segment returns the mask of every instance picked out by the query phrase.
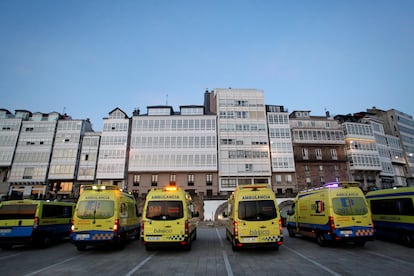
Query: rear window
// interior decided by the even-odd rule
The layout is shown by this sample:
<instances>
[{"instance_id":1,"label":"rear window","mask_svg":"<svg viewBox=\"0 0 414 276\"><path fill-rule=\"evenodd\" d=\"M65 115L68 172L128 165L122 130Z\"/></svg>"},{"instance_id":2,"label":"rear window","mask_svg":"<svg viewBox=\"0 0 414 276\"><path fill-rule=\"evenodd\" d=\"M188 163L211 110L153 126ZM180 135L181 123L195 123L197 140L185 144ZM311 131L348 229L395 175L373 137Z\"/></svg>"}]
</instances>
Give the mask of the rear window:
<instances>
[{"instance_id":1,"label":"rear window","mask_svg":"<svg viewBox=\"0 0 414 276\"><path fill-rule=\"evenodd\" d=\"M239 202L238 211L238 218L242 220L253 221L262 221L274 219L277 217L276 207L274 201L270 200L260 200L258 201L243 201Z\"/></svg>"},{"instance_id":2,"label":"rear window","mask_svg":"<svg viewBox=\"0 0 414 276\"><path fill-rule=\"evenodd\" d=\"M171 220L183 218L183 205L181 201L149 201L147 206L146 213L146 218L156 220Z\"/></svg>"},{"instance_id":3,"label":"rear window","mask_svg":"<svg viewBox=\"0 0 414 276\"><path fill-rule=\"evenodd\" d=\"M365 198L361 197L340 197L338 198L333 198L332 201L333 207L335 214L340 215L346 216L347 215L363 215L367 214L368 210L367 204L366 203Z\"/></svg>"},{"instance_id":4,"label":"rear window","mask_svg":"<svg viewBox=\"0 0 414 276\"><path fill-rule=\"evenodd\" d=\"M84 200L79 202L77 211L77 215L79 218L86 219L100 219L111 218L114 214L114 201L110 200L98 200L100 201L92 200Z\"/></svg>"},{"instance_id":5,"label":"rear window","mask_svg":"<svg viewBox=\"0 0 414 276\"><path fill-rule=\"evenodd\" d=\"M20 204L18 205L2 205L0 208L0 220L17 219L31 219L35 217L37 205L33 204Z\"/></svg>"}]
</instances>

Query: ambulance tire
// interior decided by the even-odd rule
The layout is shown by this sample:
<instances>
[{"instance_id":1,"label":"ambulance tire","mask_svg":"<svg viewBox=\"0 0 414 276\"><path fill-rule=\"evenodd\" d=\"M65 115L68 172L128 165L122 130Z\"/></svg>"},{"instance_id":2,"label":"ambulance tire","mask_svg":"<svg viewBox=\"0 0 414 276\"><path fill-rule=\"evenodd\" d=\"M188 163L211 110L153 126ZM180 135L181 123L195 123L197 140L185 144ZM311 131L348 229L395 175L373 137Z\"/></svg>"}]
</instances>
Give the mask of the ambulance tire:
<instances>
[{"instance_id":1,"label":"ambulance tire","mask_svg":"<svg viewBox=\"0 0 414 276\"><path fill-rule=\"evenodd\" d=\"M236 245L236 243L234 239L232 241L232 250L234 251L238 251L239 249Z\"/></svg>"},{"instance_id":2,"label":"ambulance tire","mask_svg":"<svg viewBox=\"0 0 414 276\"><path fill-rule=\"evenodd\" d=\"M288 226L287 228L289 236L289 237L294 238L296 235L293 229L291 228L293 227Z\"/></svg>"},{"instance_id":3,"label":"ambulance tire","mask_svg":"<svg viewBox=\"0 0 414 276\"><path fill-rule=\"evenodd\" d=\"M190 251L192 247L192 241L190 238L188 242L184 247L185 252L186 251Z\"/></svg>"},{"instance_id":4,"label":"ambulance tire","mask_svg":"<svg viewBox=\"0 0 414 276\"><path fill-rule=\"evenodd\" d=\"M230 241L230 235L228 230L226 228L226 240Z\"/></svg>"},{"instance_id":5,"label":"ambulance tire","mask_svg":"<svg viewBox=\"0 0 414 276\"><path fill-rule=\"evenodd\" d=\"M365 241L357 241L353 243L355 244L355 245L359 247L364 247L365 243Z\"/></svg>"},{"instance_id":6,"label":"ambulance tire","mask_svg":"<svg viewBox=\"0 0 414 276\"><path fill-rule=\"evenodd\" d=\"M401 233L400 237L401 237L403 245L407 246L408 247L414 247L414 241L411 234L406 232L402 233Z\"/></svg>"},{"instance_id":7,"label":"ambulance tire","mask_svg":"<svg viewBox=\"0 0 414 276\"><path fill-rule=\"evenodd\" d=\"M193 240L197 240L197 229L195 229L194 232L193 236Z\"/></svg>"},{"instance_id":8,"label":"ambulance tire","mask_svg":"<svg viewBox=\"0 0 414 276\"><path fill-rule=\"evenodd\" d=\"M45 234L41 236L37 242L37 246L41 248L46 248L51 246L53 241L51 236L49 234Z\"/></svg>"},{"instance_id":9,"label":"ambulance tire","mask_svg":"<svg viewBox=\"0 0 414 276\"><path fill-rule=\"evenodd\" d=\"M11 244L4 244L0 246L0 248L4 250L8 250L12 248L13 245Z\"/></svg>"},{"instance_id":10,"label":"ambulance tire","mask_svg":"<svg viewBox=\"0 0 414 276\"><path fill-rule=\"evenodd\" d=\"M76 245L77 250L81 252L86 250L86 245Z\"/></svg>"},{"instance_id":11,"label":"ambulance tire","mask_svg":"<svg viewBox=\"0 0 414 276\"><path fill-rule=\"evenodd\" d=\"M323 247L327 246L327 242L323 234L319 232L318 231L316 238L317 243L322 247Z\"/></svg>"},{"instance_id":12,"label":"ambulance tire","mask_svg":"<svg viewBox=\"0 0 414 276\"><path fill-rule=\"evenodd\" d=\"M125 248L126 244L126 238L123 234L116 242L115 244L115 248L118 250L123 250Z\"/></svg>"},{"instance_id":13,"label":"ambulance tire","mask_svg":"<svg viewBox=\"0 0 414 276\"><path fill-rule=\"evenodd\" d=\"M148 251L152 251L155 249L153 247L147 244L145 244L145 250Z\"/></svg>"}]
</instances>

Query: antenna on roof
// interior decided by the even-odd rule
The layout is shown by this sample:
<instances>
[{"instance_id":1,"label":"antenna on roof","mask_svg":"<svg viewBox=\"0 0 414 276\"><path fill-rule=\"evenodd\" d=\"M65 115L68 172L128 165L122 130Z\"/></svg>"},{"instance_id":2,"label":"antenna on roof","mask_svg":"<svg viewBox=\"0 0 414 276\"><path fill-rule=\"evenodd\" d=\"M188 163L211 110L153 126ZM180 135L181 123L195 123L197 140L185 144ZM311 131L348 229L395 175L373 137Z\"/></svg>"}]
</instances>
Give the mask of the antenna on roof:
<instances>
[{"instance_id":1,"label":"antenna on roof","mask_svg":"<svg viewBox=\"0 0 414 276\"><path fill-rule=\"evenodd\" d=\"M166 104L168 107L168 94L166 94Z\"/></svg>"}]
</instances>

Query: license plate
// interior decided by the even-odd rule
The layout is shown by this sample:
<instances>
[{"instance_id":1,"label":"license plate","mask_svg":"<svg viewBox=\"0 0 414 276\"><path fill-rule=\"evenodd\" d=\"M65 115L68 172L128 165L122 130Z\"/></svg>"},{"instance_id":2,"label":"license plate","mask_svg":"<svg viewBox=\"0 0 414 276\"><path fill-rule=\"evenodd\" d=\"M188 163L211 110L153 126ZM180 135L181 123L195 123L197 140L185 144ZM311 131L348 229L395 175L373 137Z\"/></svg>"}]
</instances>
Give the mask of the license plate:
<instances>
[{"instance_id":1,"label":"license plate","mask_svg":"<svg viewBox=\"0 0 414 276\"><path fill-rule=\"evenodd\" d=\"M76 240L85 240L90 238L90 235L88 234L77 234L76 236Z\"/></svg>"},{"instance_id":2,"label":"license plate","mask_svg":"<svg viewBox=\"0 0 414 276\"><path fill-rule=\"evenodd\" d=\"M244 242L256 242L257 240L257 238L255 237L249 237L247 238L243 238L241 239L243 243Z\"/></svg>"},{"instance_id":3,"label":"license plate","mask_svg":"<svg viewBox=\"0 0 414 276\"><path fill-rule=\"evenodd\" d=\"M340 231L340 234L347 236L352 235L353 234L352 230L343 230L345 231Z\"/></svg>"},{"instance_id":4,"label":"license plate","mask_svg":"<svg viewBox=\"0 0 414 276\"><path fill-rule=\"evenodd\" d=\"M158 236L147 236L147 241L159 241L160 239L160 237Z\"/></svg>"},{"instance_id":5,"label":"license plate","mask_svg":"<svg viewBox=\"0 0 414 276\"><path fill-rule=\"evenodd\" d=\"M0 234L4 234L12 232L11 231L11 229L9 228L5 229L0 229Z\"/></svg>"}]
</instances>

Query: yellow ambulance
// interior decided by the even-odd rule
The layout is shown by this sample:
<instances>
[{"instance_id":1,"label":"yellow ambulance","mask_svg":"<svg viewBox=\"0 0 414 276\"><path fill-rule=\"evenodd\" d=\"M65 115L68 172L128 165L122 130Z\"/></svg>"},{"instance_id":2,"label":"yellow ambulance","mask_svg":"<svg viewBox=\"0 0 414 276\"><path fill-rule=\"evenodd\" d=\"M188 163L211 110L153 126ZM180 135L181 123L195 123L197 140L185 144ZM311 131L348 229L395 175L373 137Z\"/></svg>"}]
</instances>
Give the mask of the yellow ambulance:
<instances>
[{"instance_id":1,"label":"yellow ambulance","mask_svg":"<svg viewBox=\"0 0 414 276\"><path fill-rule=\"evenodd\" d=\"M140 234L140 216L135 198L131 194L122 191L115 185L83 185L83 190L78 200L72 222L71 233L71 241L76 246L79 251L85 250L87 246L91 246L105 244L113 245L118 248L123 248L127 240L132 239L138 239Z\"/></svg>"},{"instance_id":2,"label":"yellow ambulance","mask_svg":"<svg viewBox=\"0 0 414 276\"><path fill-rule=\"evenodd\" d=\"M405 246L414 247L414 187L401 187L399 188L378 190L367 193L366 197L370 206L376 231L376 236L386 237L400 240Z\"/></svg>"},{"instance_id":3,"label":"yellow ambulance","mask_svg":"<svg viewBox=\"0 0 414 276\"><path fill-rule=\"evenodd\" d=\"M231 242L233 250L249 247L268 247L277 250L283 242L282 222L275 195L269 185L241 185L232 193L228 200L228 210L226 215L228 218L226 228L226 238Z\"/></svg>"},{"instance_id":4,"label":"yellow ambulance","mask_svg":"<svg viewBox=\"0 0 414 276\"><path fill-rule=\"evenodd\" d=\"M372 241L374 236L374 227L369 209L364 195L359 186L359 182L332 182L318 188L309 189L299 192L292 207L288 212L287 227L290 237L294 237L298 234L315 238L320 246L324 246L331 242L348 241L353 242L357 245L364 246L366 241Z\"/></svg>"},{"instance_id":5,"label":"yellow ambulance","mask_svg":"<svg viewBox=\"0 0 414 276\"><path fill-rule=\"evenodd\" d=\"M187 250L191 250L192 241L196 240L197 234L198 212L195 214L191 196L179 187L174 185L169 185L162 188L154 188L149 191L145 202L141 227L142 234L141 235L146 250L150 250L155 247L166 246L180 246Z\"/></svg>"},{"instance_id":6,"label":"yellow ambulance","mask_svg":"<svg viewBox=\"0 0 414 276\"><path fill-rule=\"evenodd\" d=\"M10 248L14 245L25 244L31 244L45 247L50 245L54 241L61 240L70 236L71 219L75 208L75 203L34 200L17 200L5 201L0 203L0 247L5 249Z\"/></svg>"}]
</instances>

